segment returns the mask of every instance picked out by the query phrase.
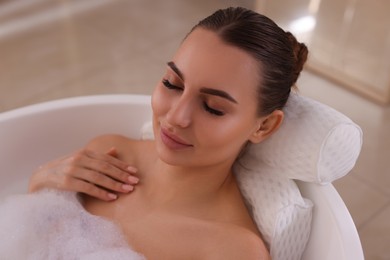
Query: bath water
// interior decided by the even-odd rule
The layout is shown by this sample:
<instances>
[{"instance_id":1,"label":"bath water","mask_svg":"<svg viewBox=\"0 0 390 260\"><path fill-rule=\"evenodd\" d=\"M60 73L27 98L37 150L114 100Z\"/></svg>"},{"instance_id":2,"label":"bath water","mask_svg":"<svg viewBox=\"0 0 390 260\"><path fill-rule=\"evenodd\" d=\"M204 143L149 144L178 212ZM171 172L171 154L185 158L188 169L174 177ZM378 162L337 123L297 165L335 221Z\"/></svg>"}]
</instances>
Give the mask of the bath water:
<instances>
[{"instance_id":1,"label":"bath water","mask_svg":"<svg viewBox=\"0 0 390 260\"><path fill-rule=\"evenodd\" d=\"M0 259L27 259L31 260L52 259L81 259L85 260L112 259L128 259L133 260L144 259L141 255L132 250L127 243L122 233L115 224L100 217L89 214L81 205L77 199L75 193L54 191L44 191L33 194L13 195L0 201Z\"/></svg>"}]
</instances>

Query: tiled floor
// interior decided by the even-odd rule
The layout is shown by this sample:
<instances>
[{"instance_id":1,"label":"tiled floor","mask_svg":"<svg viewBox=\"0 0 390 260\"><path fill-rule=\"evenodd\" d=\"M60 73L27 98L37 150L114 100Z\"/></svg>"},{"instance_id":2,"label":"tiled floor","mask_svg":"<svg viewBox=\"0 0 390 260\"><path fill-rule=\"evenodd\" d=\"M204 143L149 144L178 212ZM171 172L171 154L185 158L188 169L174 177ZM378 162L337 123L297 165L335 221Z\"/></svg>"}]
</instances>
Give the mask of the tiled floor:
<instances>
[{"instance_id":1,"label":"tiled floor","mask_svg":"<svg viewBox=\"0 0 390 260\"><path fill-rule=\"evenodd\" d=\"M252 9L259 5L253 1L166 0L162 1L142 0L9 0L0 2L0 112L38 102L59 98L81 95L109 93L150 93L164 71L165 63L171 56L183 37L196 22L218 8L238 4ZM358 227L367 260L379 260L390 259L390 155L390 108L375 104L305 70L298 84L302 93L331 106L346 114L362 127L365 136L361 156L356 166L348 176L336 182L335 185L344 199Z\"/></svg>"}]
</instances>

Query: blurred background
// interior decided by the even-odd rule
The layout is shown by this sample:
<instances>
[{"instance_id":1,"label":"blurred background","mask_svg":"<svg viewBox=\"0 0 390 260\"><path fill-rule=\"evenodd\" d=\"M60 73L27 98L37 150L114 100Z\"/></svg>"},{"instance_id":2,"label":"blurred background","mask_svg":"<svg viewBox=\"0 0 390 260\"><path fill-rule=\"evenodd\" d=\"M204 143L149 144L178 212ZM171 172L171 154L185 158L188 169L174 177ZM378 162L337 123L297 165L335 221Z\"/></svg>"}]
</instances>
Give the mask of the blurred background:
<instances>
[{"instance_id":1,"label":"blurred background","mask_svg":"<svg viewBox=\"0 0 390 260\"><path fill-rule=\"evenodd\" d=\"M239 5L266 14L284 28L291 31L309 46L311 52L308 63L298 83L301 93L333 107L345 114L362 127L364 134L364 143L358 163L349 175L334 183L347 205L358 228L367 260L390 260L390 106L390 15L390 0L259 0L167 0L161 1L153 0L0 0L0 112L43 101L74 96L111 93L125 93L150 94L165 70L165 64L171 57L183 38L196 22L220 8Z\"/></svg>"}]
</instances>

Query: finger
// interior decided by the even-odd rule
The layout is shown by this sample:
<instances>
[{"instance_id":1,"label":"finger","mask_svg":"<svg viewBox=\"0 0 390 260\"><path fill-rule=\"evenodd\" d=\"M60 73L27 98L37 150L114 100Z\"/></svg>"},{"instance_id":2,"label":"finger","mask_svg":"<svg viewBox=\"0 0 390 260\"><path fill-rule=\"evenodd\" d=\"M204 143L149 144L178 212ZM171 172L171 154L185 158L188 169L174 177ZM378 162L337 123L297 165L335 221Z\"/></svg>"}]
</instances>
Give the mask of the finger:
<instances>
[{"instance_id":1,"label":"finger","mask_svg":"<svg viewBox=\"0 0 390 260\"><path fill-rule=\"evenodd\" d=\"M116 148L114 147L113 147L109 149L106 154L111 156L117 159L118 159L118 152ZM131 173L136 173L137 171L137 169L136 168L132 166L128 166L125 170Z\"/></svg>"},{"instance_id":2,"label":"finger","mask_svg":"<svg viewBox=\"0 0 390 260\"><path fill-rule=\"evenodd\" d=\"M91 170L85 169L80 169L74 176L79 179L102 187L108 190L124 193L131 192L134 188L134 186L126 183L119 182L109 177L104 174Z\"/></svg>"},{"instance_id":3,"label":"finger","mask_svg":"<svg viewBox=\"0 0 390 260\"><path fill-rule=\"evenodd\" d=\"M112 164L116 159L110 156L105 155L98 153L86 150L81 150L68 158L62 162L65 168L62 171L65 175L72 176L76 174L79 170L84 168L87 169L102 173L118 181L125 183L135 184L138 180L134 177L130 177L129 172L125 171L117 166ZM82 175L79 173L76 177L83 179ZM122 165L126 163L120 161Z\"/></svg>"},{"instance_id":4,"label":"finger","mask_svg":"<svg viewBox=\"0 0 390 260\"><path fill-rule=\"evenodd\" d=\"M137 168L130 166L126 163L111 156L108 156L103 154L99 154L89 151L87 154L87 158L83 158L84 161L82 165L86 168L100 172L101 172L117 180L127 183L134 184L138 183L139 179L137 177L128 173L137 173Z\"/></svg>"},{"instance_id":5,"label":"finger","mask_svg":"<svg viewBox=\"0 0 390 260\"><path fill-rule=\"evenodd\" d=\"M118 152L116 148L115 147L111 147L113 148L110 148L106 154L118 159ZM136 168L132 166L129 166L125 169L131 173L136 173L137 171L137 169Z\"/></svg>"},{"instance_id":6,"label":"finger","mask_svg":"<svg viewBox=\"0 0 390 260\"><path fill-rule=\"evenodd\" d=\"M136 173L137 169L136 168L131 166L127 163L119 159L109 155L88 150L85 150L85 155L93 159L102 160L108 162L118 168L125 171L132 173Z\"/></svg>"},{"instance_id":7,"label":"finger","mask_svg":"<svg viewBox=\"0 0 390 260\"><path fill-rule=\"evenodd\" d=\"M120 173L125 176L123 181L118 180L109 176L106 172L115 171L121 171L110 164L100 161L95 161L85 156L79 156L71 158L67 161L64 161L62 167L58 167L54 169L50 175L50 183L57 185L61 185L67 188L72 188L62 184L68 182L73 178L79 179L93 184L99 185L109 190L125 193L134 190L134 183L138 181L138 179L132 181L131 183L129 179L129 174L124 172ZM97 166L100 164L106 166Z\"/></svg>"},{"instance_id":8,"label":"finger","mask_svg":"<svg viewBox=\"0 0 390 260\"><path fill-rule=\"evenodd\" d=\"M88 162L85 162L84 166L85 168L101 174L103 174L119 182L130 184L134 184L133 185L138 183L138 178L135 176L130 175L129 173L122 170L105 161L100 160L88 159L87 158Z\"/></svg>"},{"instance_id":9,"label":"finger","mask_svg":"<svg viewBox=\"0 0 390 260\"><path fill-rule=\"evenodd\" d=\"M118 153L116 148L115 147L111 147L106 153L108 155L112 156L116 158L118 158Z\"/></svg>"},{"instance_id":10,"label":"finger","mask_svg":"<svg viewBox=\"0 0 390 260\"><path fill-rule=\"evenodd\" d=\"M106 201L112 201L117 199L118 195L115 194L97 186L91 183L86 182L82 180L76 179L72 178L74 179L69 179L65 185L66 185L65 190L69 190L70 189L74 191L83 193L96 198Z\"/></svg>"},{"instance_id":11,"label":"finger","mask_svg":"<svg viewBox=\"0 0 390 260\"><path fill-rule=\"evenodd\" d=\"M118 196L116 194L101 187L99 187L85 180L76 178L76 177L68 175L48 175L48 181L44 187L50 187L62 190L78 192L84 193L102 200L107 201L115 200Z\"/></svg>"}]
</instances>

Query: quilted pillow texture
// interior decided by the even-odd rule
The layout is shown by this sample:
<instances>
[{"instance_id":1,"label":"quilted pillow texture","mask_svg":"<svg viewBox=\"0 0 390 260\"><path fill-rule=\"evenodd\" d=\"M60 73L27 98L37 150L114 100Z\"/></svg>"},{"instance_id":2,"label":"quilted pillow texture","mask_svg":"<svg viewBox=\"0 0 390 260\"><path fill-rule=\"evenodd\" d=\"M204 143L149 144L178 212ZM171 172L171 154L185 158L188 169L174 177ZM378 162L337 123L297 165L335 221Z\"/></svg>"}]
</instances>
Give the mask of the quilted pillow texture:
<instances>
[{"instance_id":1,"label":"quilted pillow texture","mask_svg":"<svg viewBox=\"0 0 390 260\"><path fill-rule=\"evenodd\" d=\"M310 234L312 214L312 205L311 201L303 198L295 182L281 175L275 174L273 169L259 161L258 168L249 168L237 161L234 166L234 171L242 193L246 201L254 219L270 251L271 258L274 260L300 260L304 251Z\"/></svg>"},{"instance_id":2,"label":"quilted pillow texture","mask_svg":"<svg viewBox=\"0 0 390 260\"><path fill-rule=\"evenodd\" d=\"M346 175L354 166L360 152L362 144L362 132L361 128L344 115L330 107L308 98L292 93L284 110L285 114L284 122L278 131L265 141L258 145L251 145L247 148L247 152L244 164L250 168L256 168L257 163L260 161L273 168L275 174L280 174L290 179L294 179L309 182L325 184L333 181Z\"/></svg>"}]
</instances>

